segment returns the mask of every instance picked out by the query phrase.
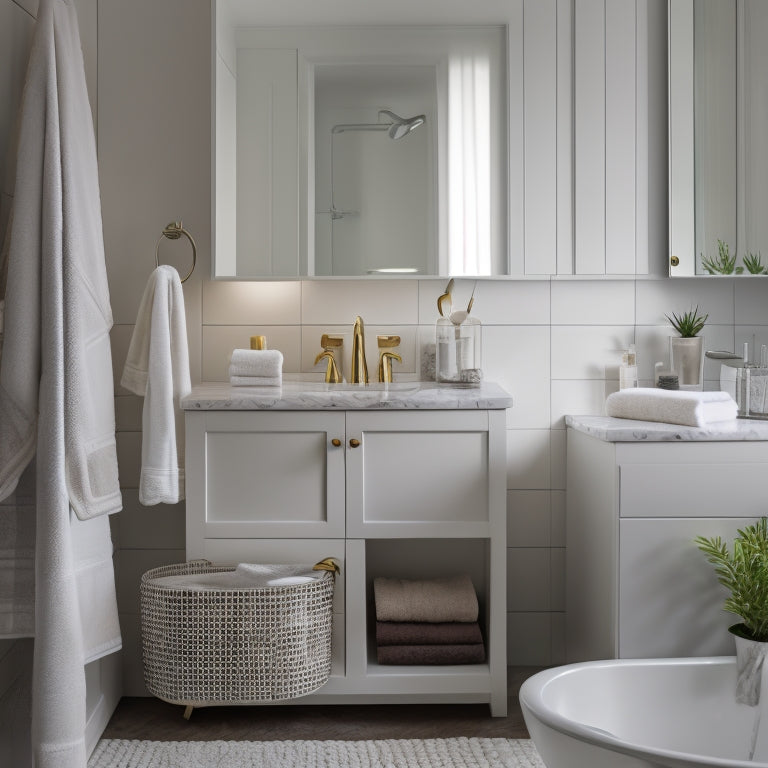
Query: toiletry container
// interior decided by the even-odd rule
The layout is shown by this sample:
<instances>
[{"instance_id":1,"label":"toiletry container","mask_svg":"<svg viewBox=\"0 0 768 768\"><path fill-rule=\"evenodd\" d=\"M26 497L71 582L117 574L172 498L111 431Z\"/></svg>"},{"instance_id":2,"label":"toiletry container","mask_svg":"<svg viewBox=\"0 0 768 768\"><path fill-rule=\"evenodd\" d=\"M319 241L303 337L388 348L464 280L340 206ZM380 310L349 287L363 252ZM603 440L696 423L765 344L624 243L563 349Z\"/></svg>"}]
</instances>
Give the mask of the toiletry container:
<instances>
[{"instance_id":1,"label":"toiletry container","mask_svg":"<svg viewBox=\"0 0 768 768\"><path fill-rule=\"evenodd\" d=\"M461 324L455 324L447 317L440 317L436 324L436 381L467 387L480 386L482 378L482 324L476 317L469 315Z\"/></svg>"},{"instance_id":2,"label":"toiletry container","mask_svg":"<svg viewBox=\"0 0 768 768\"><path fill-rule=\"evenodd\" d=\"M635 345L631 344L628 349L623 353L621 365L619 369L619 385L621 389L637 387L638 382Z\"/></svg>"}]
</instances>

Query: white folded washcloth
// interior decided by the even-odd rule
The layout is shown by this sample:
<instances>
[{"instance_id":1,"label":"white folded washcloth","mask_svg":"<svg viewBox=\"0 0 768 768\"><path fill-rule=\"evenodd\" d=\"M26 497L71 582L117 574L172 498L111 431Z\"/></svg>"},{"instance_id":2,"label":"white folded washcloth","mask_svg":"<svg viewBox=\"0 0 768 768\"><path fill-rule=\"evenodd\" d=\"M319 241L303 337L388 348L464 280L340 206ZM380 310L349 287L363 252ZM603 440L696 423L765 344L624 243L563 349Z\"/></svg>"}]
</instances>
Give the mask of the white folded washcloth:
<instances>
[{"instance_id":1,"label":"white folded washcloth","mask_svg":"<svg viewBox=\"0 0 768 768\"><path fill-rule=\"evenodd\" d=\"M229 376L269 377L273 378L282 375L283 355L279 350L266 350L234 349L229 366Z\"/></svg>"},{"instance_id":2,"label":"white folded washcloth","mask_svg":"<svg viewBox=\"0 0 768 768\"><path fill-rule=\"evenodd\" d=\"M230 376L230 384L233 386L245 386L268 387L281 387L282 383L282 376L267 377L263 376Z\"/></svg>"},{"instance_id":3,"label":"white folded washcloth","mask_svg":"<svg viewBox=\"0 0 768 768\"><path fill-rule=\"evenodd\" d=\"M737 417L738 405L728 393L719 391L679 391L650 388L631 388L618 391L608 396L605 407L607 416L630 419L676 424L695 427L703 427L712 423L733 420Z\"/></svg>"}]
</instances>

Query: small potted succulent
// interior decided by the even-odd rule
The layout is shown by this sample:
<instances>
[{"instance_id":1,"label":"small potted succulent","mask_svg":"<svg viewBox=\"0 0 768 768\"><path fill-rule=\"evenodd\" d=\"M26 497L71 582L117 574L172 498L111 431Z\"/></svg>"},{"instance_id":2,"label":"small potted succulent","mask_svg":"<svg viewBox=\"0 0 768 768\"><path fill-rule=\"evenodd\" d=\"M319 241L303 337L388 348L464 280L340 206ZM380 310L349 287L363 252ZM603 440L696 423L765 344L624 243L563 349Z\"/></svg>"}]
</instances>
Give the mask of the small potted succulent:
<instances>
[{"instance_id":1,"label":"small potted succulent","mask_svg":"<svg viewBox=\"0 0 768 768\"><path fill-rule=\"evenodd\" d=\"M719 535L711 538L696 536L695 543L714 567L719 583L730 592L724 603L724 609L738 616L742 620L728 629L735 636L738 668L737 701L753 705L759 701L762 666L768 650L768 518L763 517L757 522L738 531L730 551Z\"/></svg>"},{"instance_id":2,"label":"small potted succulent","mask_svg":"<svg viewBox=\"0 0 768 768\"><path fill-rule=\"evenodd\" d=\"M678 376L680 389L699 390L703 389L703 337L699 335L708 319L708 314L700 314L698 306L680 314L664 315L680 336L670 336L669 340L670 350L670 367Z\"/></svg>"}]
</instances>

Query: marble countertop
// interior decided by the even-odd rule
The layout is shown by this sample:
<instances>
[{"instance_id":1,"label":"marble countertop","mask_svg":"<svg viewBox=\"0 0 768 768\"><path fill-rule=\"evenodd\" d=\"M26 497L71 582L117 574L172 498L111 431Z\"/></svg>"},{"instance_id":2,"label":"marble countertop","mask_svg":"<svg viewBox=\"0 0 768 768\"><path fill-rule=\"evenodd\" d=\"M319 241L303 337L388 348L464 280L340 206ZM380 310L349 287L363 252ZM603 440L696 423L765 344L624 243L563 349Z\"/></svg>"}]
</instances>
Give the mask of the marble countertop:
<instances>
[{"instance_id":1,"label":"marble countertop","mask_svg":"<svg viewBox=\"0 0 768 768\"><path fill-rule=\"evenodd\" d=\"M603 416L574 416L570 415L565 418L566 426L608 442L673 442L696 441L755 441L768 440L768 421L751 419L738 419L727 422L721 422L701 428L654 422L632 420Z\"/></svg>"},{"instance_id":2,"label":"marble countertop","mask_svg":"<svg viewBox=\"0 0 768 768\"><path fill-rule=\"evenodd\" d=\"M512 397L497 384L484 381L480 387L465 388L431 382L397 382L390 384L353 385L349 384L328 384L318 381L296 381L284 380L282 387L234 387L227 383L202 384L195 386L190 394L182 399L181 405L184 410L315 410L332 409L344 410L365 409L412 409L435 410L479 409L504 409L512 406Z\"/></svg>"}]
</instances>

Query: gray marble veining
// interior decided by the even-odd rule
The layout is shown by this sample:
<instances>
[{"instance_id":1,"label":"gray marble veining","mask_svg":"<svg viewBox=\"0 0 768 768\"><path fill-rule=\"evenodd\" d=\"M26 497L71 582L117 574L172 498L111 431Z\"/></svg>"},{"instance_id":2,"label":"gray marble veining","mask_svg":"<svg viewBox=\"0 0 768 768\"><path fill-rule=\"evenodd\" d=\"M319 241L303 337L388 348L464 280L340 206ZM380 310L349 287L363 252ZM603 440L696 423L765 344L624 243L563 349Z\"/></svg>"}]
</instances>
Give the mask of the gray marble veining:
<instances>
[{"instance_id":1,"label":"gray marble veining","mask_svg":"<svg viewBox=\"0 0 768 768\"><path fill-rule=\"evenodd\" d=\"M567 426L608 442L660 442L709 441L755 441L768 440L768 421L738 419L731 421L721 422L701 428L653 422L641 421L602 416L578 416L568 415L565 420Z\"/></svg>"},{"instance_id":2,"label":"gray marble veining","mask_svg":"<svg viewBox=\"0 0 768 768\"><path fill-rule=\"evenodd\" d=\"M484 382L479 388L463 388L431 382L398 382L394 384L340 385L284 380L282 387L234 387L227 383L214 383L195 386L190 394L183 399L181 405L184 410L301 410L409 409L440 410L481 409L504 409L512 406L512 397L496 383Z\"/></svg>"}]
</instances>

